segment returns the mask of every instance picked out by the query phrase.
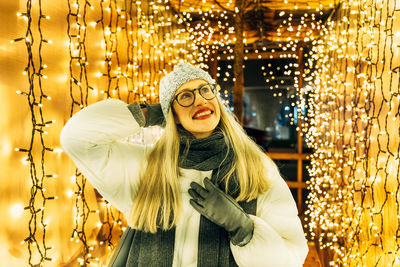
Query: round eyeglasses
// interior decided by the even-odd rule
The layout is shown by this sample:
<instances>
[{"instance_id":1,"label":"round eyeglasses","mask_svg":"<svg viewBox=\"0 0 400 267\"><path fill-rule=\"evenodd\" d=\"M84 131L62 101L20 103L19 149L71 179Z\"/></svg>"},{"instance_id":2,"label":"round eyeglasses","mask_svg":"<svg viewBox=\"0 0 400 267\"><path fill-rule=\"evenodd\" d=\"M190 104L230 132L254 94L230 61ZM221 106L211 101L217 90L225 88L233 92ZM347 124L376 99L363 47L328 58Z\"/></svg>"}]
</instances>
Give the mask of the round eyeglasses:
<instances>
[{"instance_id":1,"label":"round eyeglasses","mask_svg":"<svg viewBox=\"0 0 400 267\"><path fill-rule=\"evenodd\" d=\"M216 84L205 84L198 88L191 90L184 90L179 93L175 96L175 100L176 100L178 104L184 107L188 107L192 105L195 101L195 92L197 89L199 93L204 99L208 100L212 100L216 95L217 90L216 88Z\"/></svg>"}]
</instances>

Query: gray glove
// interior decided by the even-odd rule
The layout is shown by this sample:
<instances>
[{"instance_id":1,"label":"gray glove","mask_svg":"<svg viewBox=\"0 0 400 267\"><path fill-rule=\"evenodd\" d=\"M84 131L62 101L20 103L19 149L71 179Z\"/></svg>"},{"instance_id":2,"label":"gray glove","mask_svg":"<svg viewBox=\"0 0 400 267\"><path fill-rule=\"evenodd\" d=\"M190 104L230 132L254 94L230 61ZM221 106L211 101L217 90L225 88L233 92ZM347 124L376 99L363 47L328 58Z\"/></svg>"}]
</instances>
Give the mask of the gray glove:
<instances>
[{"instance_id":1,"label":"gray glove","mask_svg":"<svg viewBox=\"0 0 400 267\"><path fill-rule=\"evenodd\" d=\"M165 121L164 116L162 111L161 106L158 102L157 104L140 104L141 108L144 108L144 106L147 110L147 117L146 122L144 126L145 127L157 125L164 127Z\"/></svg>"},{"instance_id":2,"label":"gray glove","mask_svg":"<svg viewBox=\"0 0 400 267\"><path fill-rule=\"evenodd\" d=\"M205 188L195 182L190 183L191 188L188 191L190 195L193 199L190 199L190 204L201 214L214 223L225 229L229 233L230 239L233 245L242 246L246 245L251 239L253 235L254 225L250 217L238 204L232 197L222 191L217 187L206 177L204 181Z\"/></svg>"}]
</instances>

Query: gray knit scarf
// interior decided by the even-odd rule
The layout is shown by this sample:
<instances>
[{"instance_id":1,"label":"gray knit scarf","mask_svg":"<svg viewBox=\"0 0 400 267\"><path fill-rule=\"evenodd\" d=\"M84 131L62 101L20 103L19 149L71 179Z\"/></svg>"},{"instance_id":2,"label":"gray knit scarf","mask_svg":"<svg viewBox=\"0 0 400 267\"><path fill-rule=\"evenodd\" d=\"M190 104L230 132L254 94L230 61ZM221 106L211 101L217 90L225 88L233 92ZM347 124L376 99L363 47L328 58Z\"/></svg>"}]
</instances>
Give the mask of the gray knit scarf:
<instances>
[{"instance_id":1,"label":"gray knit scarf","mask_svg":"<svg viewBox=\"0 0 400 267\"><path fill-rule=\"evenodd\" d=\"M222 178L231 168L234 157L232 149L227 146L225 142L224 136L218 127L209 138L195 139L187 132L182 127L178 128L181 137L179 163L179 167L189 169L194 169L203 171L213 170L211 180L220 187L221 190L225 191L225 183ZM130 249L126 266L133 267L171 267L173 262L174 248L175 228L168 231L159 230L154 234L144 232L136 230L134 234ZM237 266L231 253L228 234L225 229L221 228L201 215L198 242L198 267L230 267ZM240 190L238 181L235 172L228 186L228 193L235 198L238 194ZM249 202L239 202L240 206L249 214L256 215L257 201L256 199Z\"/></svg>"}]
</instances>

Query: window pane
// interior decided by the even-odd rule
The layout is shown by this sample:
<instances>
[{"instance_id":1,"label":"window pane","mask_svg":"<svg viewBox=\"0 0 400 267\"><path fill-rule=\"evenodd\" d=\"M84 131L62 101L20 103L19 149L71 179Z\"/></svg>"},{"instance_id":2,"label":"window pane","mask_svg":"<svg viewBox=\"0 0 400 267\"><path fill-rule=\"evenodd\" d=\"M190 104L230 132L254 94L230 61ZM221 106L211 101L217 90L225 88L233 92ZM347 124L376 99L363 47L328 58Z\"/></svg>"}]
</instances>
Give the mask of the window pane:
<instances>
[{"instance_id":1,"label":"window pane","mask_svg":"<svg viewBox=\"0 0 400 267\"><path fill-rule=\"evenodd\" d=\"M287 181L297 181L297 160L274 160L274 161L278 167L283 178Z\"/></svg>"},{"instance_id":2,"label":"window pane","mask_svg":"<svg viewBox=\"0 0 400 267\"><path fill-rule=\"evenodd\" d=\"M309 172L307 168L311 167L310 164L310 160L303 160L302 162L303 166L302 170L303 176L303 180L304 182L309 180L310 176L309 177Z\"/></svg>"},{"instance_id":3,"label":"window pane","mask_svg":"<svg viewBox=\"0 0 400 267\"><path fill-rule=\"evenodd\" d=\"M305 188L305 189L302 190L302 204L303 210L304 212L307 208L306 202L307 200L308 195L310 192L310 190L309 190Z\"/></svg>"},{"instance_id":4,"label":"window pane","mask_svg":"<svg viewBox=\"0 0 400 267\"><path fill-rule=\"evenodd\" d=\"M249 60L244 61L244 92L243 107L244 111L243 116L243 126L249 135L253 137L259 145L269 152L295 152L297 145L297 133L296 128L298 123L296 102L297 98L296 93L295 71L297 62L295 58L287 58L285 59ZM221 86L222 90L221 95L229 104L232 108L233 100L232 90L233 88L233 61L219 61L218 66L218 82Z\"/></svg>"}]
</instances>

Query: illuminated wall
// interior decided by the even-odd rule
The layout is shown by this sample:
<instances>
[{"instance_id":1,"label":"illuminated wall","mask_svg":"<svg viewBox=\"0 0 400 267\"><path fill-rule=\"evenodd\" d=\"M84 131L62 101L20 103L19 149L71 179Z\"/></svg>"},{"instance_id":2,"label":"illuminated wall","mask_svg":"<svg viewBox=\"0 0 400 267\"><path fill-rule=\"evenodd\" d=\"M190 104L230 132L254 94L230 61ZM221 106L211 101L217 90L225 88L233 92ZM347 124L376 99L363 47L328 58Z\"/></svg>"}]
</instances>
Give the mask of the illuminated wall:
<instances>
[{"instance_id":1,"label":"illuminated wall","mask_svg":"<svg viewBox=\"0 0 400 267\"><path fill-rule=\"evenodd\" d=\"M400 217L399 142L400 116L399 112L400 24L400 2L395 0L381 1L342 1L340 8L326 28L323 38L314 42L313 56L318 70L314 73L315 85L312 107L313 117L307 137L316 152L312 155L310 172L312 177L310 182L309 215L308 225L320 247L326 249L331 256L330 266L399 266L400 253L399 248Z\"/></svg>"},{"instance_id":2,"label":"illuminated wall","mask_svg":"<svg viewBox=\"0 0 400 267\"><path fill-rule=\"evenodd\" d=\"M26 266L30 265L59 266L102 265L125 226L125 219L97 194L59 147L59 133L71 115L87 105L108 97L117 98L127 101L156 102L158 81L180 59L203 64L207 57L224 45L231 54L234 28L226 22L226 12L198 10L199 15L220 18L219 32L209 28L208 21L189 29L183 26L191 18L189 13L179 15L169 8L169 0L145 1L112 0L66 0L60 1L28 0L4 1L0 2L0 104L0 165L1 173L0 202L3 218L0 224L0 256L5 266ZM311 23L312 27L323 30L323 37L314 36L311 29L303 41L313 41L314 49L310 56L310 69L317 65L317 71L305 78L309 81L315 81L313 100L311 113L314 118L303 125L308 132L308 143L317 151L312 157L309 226L321 246L334 252L333 265L372 266L396 263L399 247L397 240L398 229L399 107L399 3L392 0L381 2L343 2L336 18L324 26L319 22ZM292 37L282 37L284 51L296 51L301 36L295 33ZM133 142L151 142L146 133L132 138ZM306 17L322 10L321 4ZM150 130L152 136L157 136L157 130ZM206 40L212 40L211 45L204 45Z\"/></svg>"}]
</instances>

